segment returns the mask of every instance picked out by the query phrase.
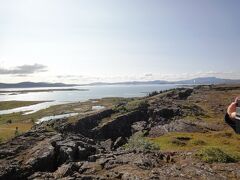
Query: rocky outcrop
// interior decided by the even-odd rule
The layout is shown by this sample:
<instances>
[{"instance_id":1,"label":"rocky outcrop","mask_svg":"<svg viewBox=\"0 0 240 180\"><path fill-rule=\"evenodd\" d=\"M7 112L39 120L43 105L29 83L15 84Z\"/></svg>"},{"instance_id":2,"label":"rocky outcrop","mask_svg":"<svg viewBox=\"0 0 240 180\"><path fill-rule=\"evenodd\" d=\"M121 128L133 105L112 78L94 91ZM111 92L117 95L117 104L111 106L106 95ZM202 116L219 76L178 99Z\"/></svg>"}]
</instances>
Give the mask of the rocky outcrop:
<instances>
[{"instance_id":1,"label":"rocky outcrop","mask_svg":"<svg viewBox=\"0 0 240 180\"><path fill-rule=\"evenodd\" d=\"M17 137L6 143L0 145L0 179L108 179L198 179L202 178L209 179L240 179L240 163L224 164L217 163L211 165L201 162L193 156L193 152L162 152L158 150L150 150L142 151L136 148L129 150L123 147L127 142L128 138L134 134L142 131L150 137L160 136L170 132L197 132L202 133L210 131L217 131L219 128L218 124L213 124L207 123L199 118L203 116L205 112L197 103L185 103L193 100L191 98L196 89L176 89L149 97L143 98L148 102L146 106L122 113L109 109L82 117L77 120L72 122L67 119L45 122L35 126L28 132ZM188 116L195 117L194 121L189 121L184 118Z\"/></svg>"},{"instance_id":2,"label":"rocky outcrop","mask_svg":"<svg viewBox=\"0 0 240 180\"><path fill-rule=\"evenodd\" d=\"M151 117L152 120L151 121L155 124L164 124L169 123L169 119L171 122L172 118L173 118L177 116L180 116L182 113L181 109L177 107L168 107L170 108L162 107L156 107L153 111Z\"/></svg>"},{"instance_id":3,"label":"rocky outcrop","mask_svg":"<svg viewBox=\"0 0 240 180\"><path fill-rule=\"evenodd\" d=\"M35 172L54 172L61 164L76 161L87 160L89 156L95 154L101 150L101 147L96 145L94 141L85 137L78 135L71 134L65 135L56 133L48 132L41 132L41 136L45 138L40 138L36 136L26 136L22 135L14 139L14 144L10 142L5 144L6 147L12 147L12 152L8 156L4 156L6 153L2 151L0 162L0 177L3 179L23 179L27 177ZM18 143L24 147L20 152L17 145ZM31 146L26 145L31 142ZM35 135L39 134L35 131Z\"/></svg>"},{"instance_id":4,"label":"rocky outcrop","mask_svg":"<svg viewBox=\"0 0 240 180\"><path fill-rule=\"evenodd\" d=\"M193 90L194 89L185 89L180 91L179 90L178 95L179 99L184 100L186 99L192 94Z\"/></svg>"},{"instance_id":5,"label":"rocky outcrop","mask_svg":"<svg viewBox=\"0 0 240 180\"><path fill-rule=\"evenodd\" d=\"M101 126L94 129L95 139L107 139L112 138L110 139L115 140L119 137L128 137L132 135L132 125L136 122L143 121L147 121L148 119L148 114L144 111L134 111L117 117L112 120L109 122Z\"/></svg>"},{"instance_id":6,"label":"rocky outcrop","mask_svg":"<svg viewBox=\"0 0 240 180\"><path fill-rule=\"evenodd\" d=\"M196 122L186 121L188 120L179 119L181 120L176 120L172 121L168 124L155 126L150 129L149 134L150 137L158 137L168 133L169 132L199 132L203 133L208 131L209 129Z\"/></svg>"},{"instance_id":7,"label":"rocky outcrop","mask_svg":"<svg viewBox=\"0 0 240 180\"><path fill-rule=\"evenodd\" d=\"M61 132L64 132L79 133L87 137L91 137L95 135L90 131L94 128L98 126L98 125L101 121L103 119L111 116L114 112L112 109L108 109L97 113L84 117L73 123L66 123L58 127L56 127L56 131L57 130Z\"/></svg>"},{"instance_id":8,"label":"rocky outcrop","mask_svg":"<svg viewBox=\"0 0 240 180\"><path fill-rule=\"evenodd\" d=\"M240 164L215 164L211 165L197 161L193 162L190 154L186 154L172 153L171 159L174 159L170 162L168 162L167 159L169 155L158 152L147 152L125 151L119 151L117 152L95 155L94 161L72 162L65 163L58 167L55 171L51 172L35 172L27 178L30 179L91 179L95 180L100 179L120 179L124 180L135 179L141 179L145 180L152 179L199 179L203 178L210 179L230 179L228 178L236 179L240 178L239 170Z\"/></svg>"}]
</instances>

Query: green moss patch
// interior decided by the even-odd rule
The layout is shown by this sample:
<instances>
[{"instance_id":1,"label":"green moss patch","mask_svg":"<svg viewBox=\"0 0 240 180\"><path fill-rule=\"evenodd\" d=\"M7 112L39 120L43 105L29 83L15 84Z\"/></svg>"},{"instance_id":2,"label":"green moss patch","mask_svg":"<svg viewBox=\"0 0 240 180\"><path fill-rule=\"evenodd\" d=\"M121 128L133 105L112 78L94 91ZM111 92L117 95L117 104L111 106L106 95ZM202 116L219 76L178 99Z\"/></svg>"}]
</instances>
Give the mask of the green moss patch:
<instances>
[{"instance_id":1,"label":"green moss patch","mask_svg":"<svg viewBox=\"0 0 240 180\"><path fill-rule=\"evenodd\" d=\"M208 163L212 163L216 162L223 163L230 163L237 162L239 158L231 154L224 152L222 149L214 147L208 147L200 150L196 155L198 157L204 161Z\"/></svg>"},{"instance_id":2,"label":"green moss patch","mask_svg":"<svg viewBox=\"0 0 240 180\"><path fill-rule=\"evenodd\" d=\"M160 150L160 147L154 143L150 141L146 138L145 138L143 133L137 133L135 134L129 139L127 144L125 146L126 149L133 149L145 151L150 150Z\"/></svg>"},{"instance_id":3,"label":"green moss patch","mask_svg":"<svg viewBox=\"0 0 240 180\"><path fill-rule=\"evenodd\" d=\"M240 157L240 150L239 152L240 146L240 135L233 133L235 132L229 131L219 131L219 132L197 133L176 133L178 132L169 133L165 135L155 138L149 138L152 142L156 144L160 147L162 151L197 151L204 148L213 147L219 148L226 153L228 153L232 155L233 156ZM188 140L185 139L187 138Z\"/></svg>"}]
</instances>

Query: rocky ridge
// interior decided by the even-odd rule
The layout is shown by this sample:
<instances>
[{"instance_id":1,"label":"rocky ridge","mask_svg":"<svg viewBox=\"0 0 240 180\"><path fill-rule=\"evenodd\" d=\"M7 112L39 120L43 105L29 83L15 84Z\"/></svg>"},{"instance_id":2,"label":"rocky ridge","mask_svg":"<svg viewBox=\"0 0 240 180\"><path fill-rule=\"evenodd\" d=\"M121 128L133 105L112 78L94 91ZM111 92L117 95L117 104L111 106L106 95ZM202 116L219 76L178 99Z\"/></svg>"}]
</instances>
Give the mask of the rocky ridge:
<instances>
[{"instance_id":1,"label":"rocky ridge","mask_svg":"<svg viewBox=\"0 0 240 180\"><path fill-rule=\"evenodd\" d=\"M216 163L211 164L205 163L194 157L194 152L177 152L179 151L164 152L157 150L150 150L128 149L123 146L127 143L127 139L137 132L144 132L149 137L157 137L172 132L197 132L204 133L210 131L217 131L223 127L219 124L210 124L201 120L191 121L184 118L188 116L192 116L197 117L205 113L202 108L193 104L187 105L186 100L191 99L194 94L201 94L206 88L197 88L193 89L183 88L169 91L150 97L143 98L137 107L126 111L121 111L121 108L106 109L79 119L73 123L67 119L47 122L34 126L31 131L16 137L10 141L0 145L0 179L201 179L217 179L240 178L240 163L230 163L228 164Z\"/></svg>"}]
</instances>

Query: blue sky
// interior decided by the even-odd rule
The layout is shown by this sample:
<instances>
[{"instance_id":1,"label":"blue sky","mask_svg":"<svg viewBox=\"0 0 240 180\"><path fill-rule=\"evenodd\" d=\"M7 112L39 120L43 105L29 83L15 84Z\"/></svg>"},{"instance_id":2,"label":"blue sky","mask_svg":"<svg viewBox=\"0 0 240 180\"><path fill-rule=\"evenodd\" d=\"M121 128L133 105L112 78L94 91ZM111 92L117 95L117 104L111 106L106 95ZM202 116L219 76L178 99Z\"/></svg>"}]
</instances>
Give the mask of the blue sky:
<instances>
[{"instance_id":1,"label":"blue sky","mask_svg":"<svg viewBox=\"0 0 240 180\"><path fill-rule=\"evenodd\" d=\"M41 81L82 83L98 81L106 81L110 82L134 80L152 80L159 79L170 80L187 79L202 76L215 76L225 78L240 78L240 0L203 0L199 1L187 0L78 0L0 0L0 82Z\"/></svg>"}]
</instances>

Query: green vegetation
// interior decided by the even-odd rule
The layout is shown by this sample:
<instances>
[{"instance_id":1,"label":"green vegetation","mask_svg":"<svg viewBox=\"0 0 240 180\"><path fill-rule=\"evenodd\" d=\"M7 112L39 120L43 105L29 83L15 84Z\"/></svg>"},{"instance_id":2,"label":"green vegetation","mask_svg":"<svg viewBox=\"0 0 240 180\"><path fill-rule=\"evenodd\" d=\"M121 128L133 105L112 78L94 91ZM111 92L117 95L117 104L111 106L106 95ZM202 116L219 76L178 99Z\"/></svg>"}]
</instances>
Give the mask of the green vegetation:
<instances>
[{"instance_id":1,"label":"green vegetation","mask_svg":"<svg viewBox=\"0 0 240 180\"><path fill-rule=\"evenodd\" d=\"M152 97L157 95L161 92L155 91L154 91L150 93L149 92L148 97Z\"/></svg>"},{"instance_id":2,"label":"green vegetation","mask_svg":"<svg viewBox=\"0 0 240 180\"><path fill-rule=\"evenodd\" d=\"M31 128L33 124L29 123L20 122L20 123L5 124L1 124L0 127L0 136L1 142L7 141L8 140L16 136L16 127L18 127L17 134L18 135L23 133L27 131Z\"/></svg>"},{"instance_id":3,"label":"green vegetation","mask_svg":"<svg viewBox=\"0 0 240 180\"><path fill-rule=\"evenodd\" d=\"M145 151L150 150L160 150L160 147L153 143L147 139L145 138L143 133L137 133L133 135L128 141L128 142L125 146L126 149L130 149L135 150L133 149Z\"/></svg>"},{"instance_id":4,"label":"green vegetation","mask_svg":"<svg viewBox=\"0 0 240 180\"><path fill-rule=\"evenodd\" d=\"M232 155L225 152L219 148L213 147L206 147L208 148L204 148L197 153L196 156L203 160L204 161L210 163L218 162L221 163L226 163L237 162L238 160L238 158L233 156Z\"/></svg>"},{"instance_id":5,"label":"green vegetation","mask_svg":"<svg viewBox=\"0 0 240 180\"><path fill-rule=\"evenodd\" d=\"M33 105L44 102L45 101L3 101L1 102L0 103L0 110L4 110L17 108L20 107Z\"/></svg>"},{"instance_id":6,"label":"green vegetation","mask_svg":"<svg viewBox=\"0 0 240 180\"><path fill-rule=\"evenodd\" d=\"M134 99L135 98L105 98L101 99L97 99L91 100L84 102L80 102L58 105L52 106L46 109L43 109L32 114L23 115L23 113L21 112L2 115L0 115L0 138L4 141L8 140L14 137L15 133L16 127L18 127L18 130L19 134L20 134L29 130L34 124L37 120L43 117L57 115L67 113L79 113L79 116L70 117L69 120L72 122L76 121L80 115L81 116L86 115L92 113L92 106L100 105L105 107L107 108L111 108L116 105L120 103L125 103L130 101ZM0 104L1 110L6 109L10 109L23 106L31 105L39 103L41 103L41 101L8 101L6 102L0 102Z\"/></svg>"},{"instance_id":7,"label":"green vegetation","mask_svg":"<svg viewBox=\"0 0 240 180\"><path fill-rule=\"evenodd\" d=\"M185 108L191 110L189 111L194 113L190 114L186 117L184 117L184 119L189 120L196 121L194 120L200 119L210 124L220 124L225 125L223 119L226 112L226 109L230 103L235 99L233 98L239 96L240 91L235 89L231 90L230 89L226 91L220 91L212 89L211 90L207 89L203 90L205 86L198 87L202 90L198 91L195 87L195 93L193 93L189 99L183 104ZM199 111L196 110L199 109Z\"/></svg>"},{"instance_id":8,"label":"green vegetation","mask_svg":"<svg viewBox=\"0 0 240 180\"><path fill-rule=\"evenodd\" d=\"M240 150L239 152L240 146L239 142L240 140L240 135L233 133L235 132L227 131L219 131L219 132L197 133L182 133L174 132L155 138L149 138L150 141L154 143L160 147L162 151L172 151L170 150L179 151L198 151L198 150L203 148L214 147L218 148L222 150L226 153L230 154L235 157L240 157Z\"/></svg>"},{"instance_id":9,"label":"green vegetation","mask_svg":"<svg viewBox=\"0 0 240 180\"><path fill-rule=\"evenodd\" d=\"M18 136L20 134L18 128L19 127L16 127L15 132L15 136Z\"/></svg>"},{"instance_id":10,"label":"green vegetation","mask_svg":"<svg viewBox=\"0 0 240 180\"><path fill-rule=\"evenodd\" d=\"M124 104L119 106L120 105L116 105L114 108L115 111L122 113L130 112L135 110L138 109L144 109L148 107L149 106L146 100L140 99L136 99L131 101L130 101Z\"/></svg>"},{"instance_id":11,"label":"green vegetation","mask_svg":"<svg viewBox=\"0 0 240 180\"><path fill-rule=\"evenodd\" d=\"M186 146L186 142L180 140L176 138L173 138L170 142L175 145L178 146Z\"/></svg>"},{"instance_id":12,"label":"green vegetation","mask_svg":"<svg viewBox=\"0 0 240 180\"><path fill-rule=\"evenodd\" d=\"M207 144L205 141L201 140L194 140L193 139L192 144L198 146L202 146Z\"/></svg>"}]
</instances>

